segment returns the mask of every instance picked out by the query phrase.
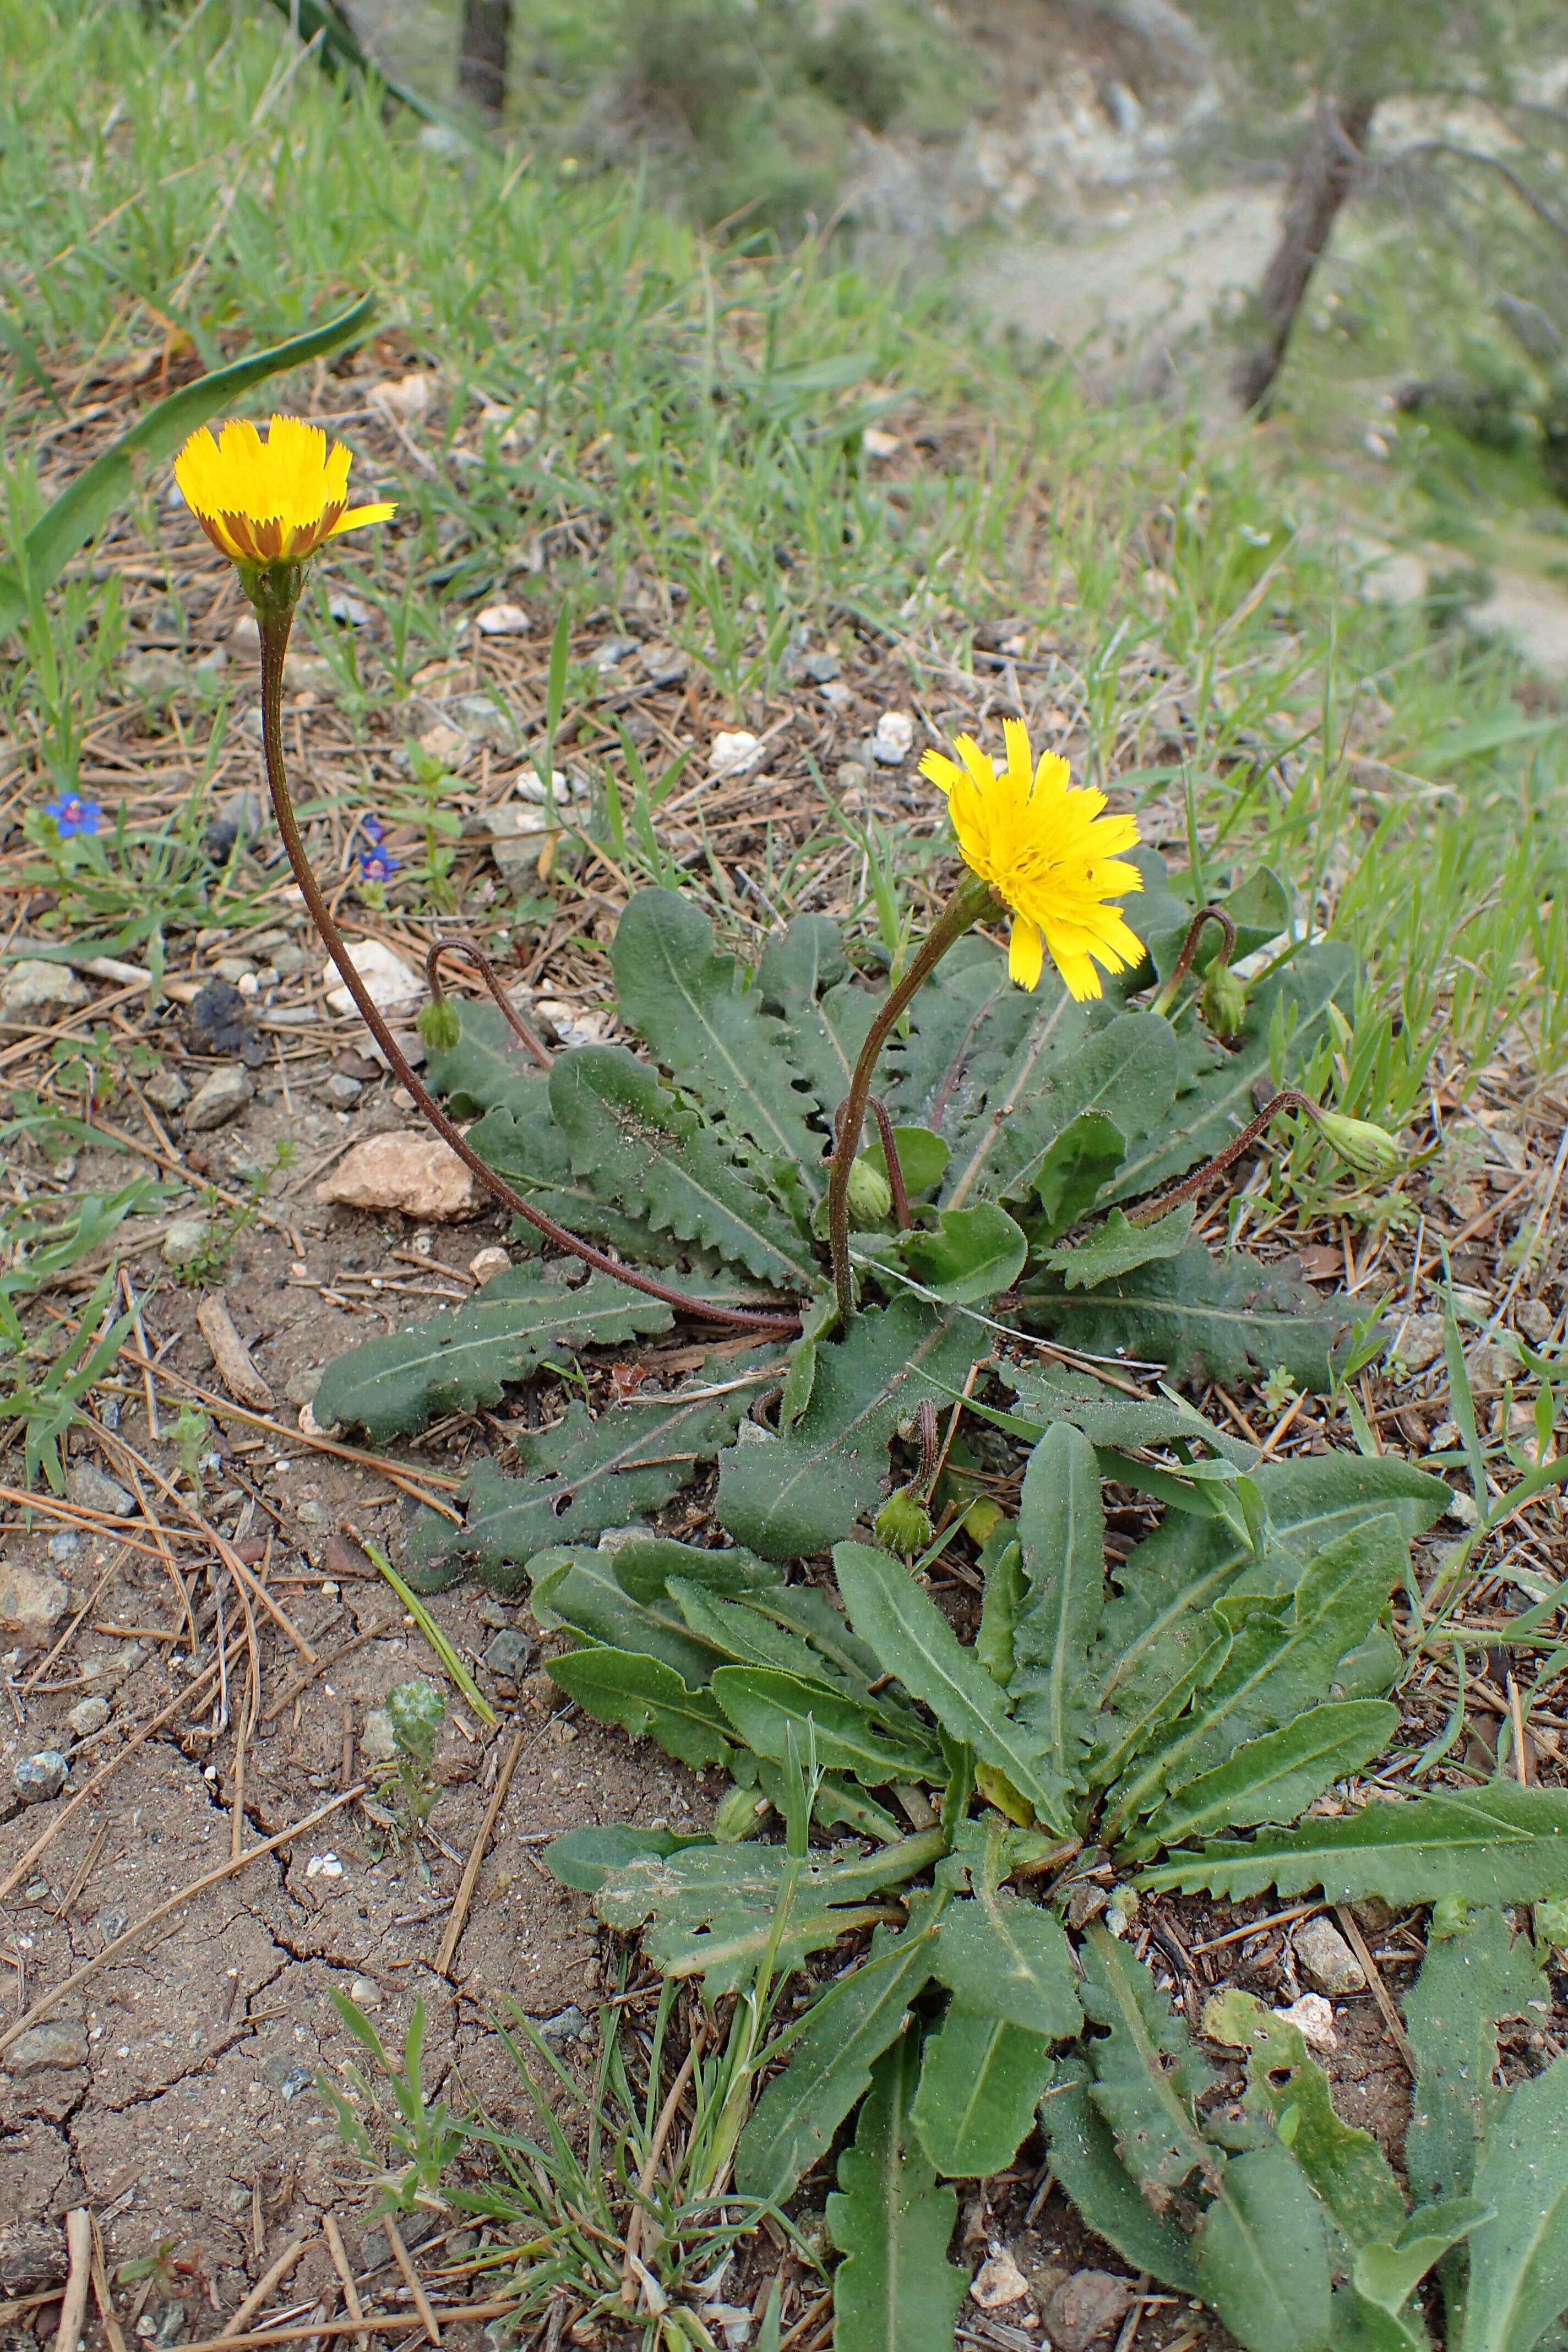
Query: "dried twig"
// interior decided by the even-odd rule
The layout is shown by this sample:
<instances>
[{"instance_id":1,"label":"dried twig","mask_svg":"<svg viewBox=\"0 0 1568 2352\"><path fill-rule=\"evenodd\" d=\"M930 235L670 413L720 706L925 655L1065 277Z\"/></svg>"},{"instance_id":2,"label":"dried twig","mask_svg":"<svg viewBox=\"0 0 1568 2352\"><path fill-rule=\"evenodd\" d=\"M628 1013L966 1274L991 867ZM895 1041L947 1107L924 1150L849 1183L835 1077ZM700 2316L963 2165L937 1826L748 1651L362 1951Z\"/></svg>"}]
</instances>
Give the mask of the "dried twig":
<instances>
[{"instance_id":1,"label":"dried twig","mask_svg":"<svg viewBox=\"0 0 1568 2352\"><path fill-rule=\"evenodd\" d=\"M1335 1916L1366 1978L1390 2034L1413 2081L1418 2070L1399 2013L1358 1924L1348 1906L1335 1905Z\"/></svg>"},{"instance_id":2,"label":"dried twig","mask_svg":"<svg viewBox=\"0 0 1568 2352\"><path fill-rule=\"evenodd\" d=\"M56 2352L76 2352L85 2314L91 2273L92 2237L90 2218L85 2207L69 2210L65 2221L69 2266L56 2338Z\"/></svg>"},{"instance_id":3,"label":"dried twig","mask_svg":"<svg viewBox=\"0 0 1568 2352\"><path fill-rule=\"evenodd\" d=\"M445 1976L452 1964L464 1927L480 1867L518 1761L530 1735L519 1729L499 1770L496 1785L471 1848L433 1965L436 1974Z\"/></svg>"},{"instance_id":4,"label":"dried twig","mask_svg":"<svg viewBox=\"0 0 1568 2352\"><path fill-rule=\"evenodd\" d=\"M442 2342L440 2328L426 2292L415 2270L401 2236L390 2214L382 2214L382 2226L395 2260L413 2299L428 2340L434 2346L439 2347Z\"/></svg>"}]
</instances>

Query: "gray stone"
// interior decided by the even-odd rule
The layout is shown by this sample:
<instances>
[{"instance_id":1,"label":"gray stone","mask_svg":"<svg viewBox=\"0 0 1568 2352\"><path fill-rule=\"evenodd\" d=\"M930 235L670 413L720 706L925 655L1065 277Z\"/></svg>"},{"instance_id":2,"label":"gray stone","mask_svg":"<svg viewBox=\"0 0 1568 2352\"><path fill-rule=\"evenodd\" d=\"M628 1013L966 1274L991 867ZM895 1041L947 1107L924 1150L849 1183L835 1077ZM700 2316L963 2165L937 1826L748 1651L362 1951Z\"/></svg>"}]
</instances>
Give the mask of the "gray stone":
<instances>
[{"instance_id":1,"label":"gray stone","mask_svg":"<svg viewBox=\"0 0 1568 2352\"><path fill-rule=\"evenodd\" d=\"M1302 1972L1316 1990L1331 1997L1340 1997L1365 1990L1365 1974L1343 1937L1328 1919L1320 1916L1298 1927L1293 1937L1294 1951Z\"/></svg>"},{"instance_id":2,"label":"gray stone","mask_svg":"<svg viewBox=\"0 0 1568 2352\"><path fill-rule=\"evenodd\" d=\"M1443 1317L1434 1314L1413 1314L1394 1325L1394 1355L1412 1372L1425 1370L1442 1354L1444 1341Z\"/></svg>"},{"instance_id":3,"label":"gray stone","mask_svg":"<svg viewBox=\"0 0 1568 2352\"><path fill-rule=\"evenodd\" d=\"M57 1750L46 1749L33 1756L17 1760L13 1771L13 1784L16 1793L23 1804L32 1804L51 1801L58 1795L65 1785L68 1769L67 1759Z\"/></svg>"},{"instance_id":4,"label":"gray stone","mask_svg":"<svg viewBox=\"0 0 1568 2352\"><path fill-rule=\"evenodd\" d=\"M258 970L255 962L249 956L234 954L218 957L212 966L213 977L231 984L237 984L241 979L254 975Z\"/></svg>"},{"instance_id":5,"label":"gray stone","mask_svg":"<svg viewBox=\"0 0 1568 2352\"><path fill-rule=\"evenodd\" d=\"M193 1131L205 1132L217 1129L245 1110L252 1097L252 1080L243 1063L228 1063L216 1067L193 1098L185 1113L185 1123Z\"/></svg>"},{"instance_id":6,"label":"gray stone","mask_svg":"<svg viewBox=\"0 0 1568 2352\"><path fill-rule=\"evenodd\" d=\"M331 1507L316 1498L306 1498L298 1505L296 1515L300 1523L307 1527L319 1528L331 1526L333 1518Z\"/></svg>"},{"instance_id":7,"label":"gray stone","mask_svg":"<svg viewBox=\"0 0 1568 2352\"><path fill-rule=\"evenodd\" d=\"M537 2030L542 2039L548 2042L556 2045L578 2039L585 2030L586 2021L581 2010L574 2003L546 2020L537 2021Z\"/></svg>"},{"instance_id":8,"label":"gray stone","mask_svg":"<svg viewBox=\"0 0 1568 2352\"><path fill-rule=\"evenodd\" d=\"M342 1073L333 1072L327 1080L324 1090L329 1099L340 1108L349 1109L359 1102L363 1093L363 1083Z\"/></svg>"},{"instance_id":9,"label":"gray stone","mask_svg":"<svg viewBox=\"0 0 1568 2352\"><path fill-rule=\"evenodd\" d=\"M0 1560L0 1642L21 1641L25 1646L39 1646L46 1643L68 1605L68 1589L58 1578Z\"/></svg>"},{"instance_id":10,"label":"gray stone","mask_svg":"<svg viewBox=\"0 0 1568 2352\"><path fill-rule=\"evenodd\" d=\"M360 1739L361 1757L368 1763L391 1762L398 1751L390 1715L384 1709L377 1708L367 1712Z\"/></svg>"},{"instance_id":11,"label":"gray stone","mask_svg":"<svg viewBox=\"0 0 1568 2352\"><path fill-rule=\"evenodd\" d=\"M272 951L270 961L272 968L281 979L297 977L305 968L306 959L304 950L295 943L285 943Z\"/></svg>"},{"instance_id":12,"label":"gray stone","mask_svg":"<svg viewBox=\"0 0 1568 2352\"><path fill-rule=\"evenodd\" d=\"M89 1461L79 1460L71 1463L67 1473L67 1495L71 1503L80 1508L118 1517L129 1516L134 1508L131 1494Z\"/></svg>"},{"instance_id":13,"label":"gray stone","mask_svg":"<svg viewBox=\"0 0 1568 2352\"><path fill-rule=\"evenodd\" d=\"M205 1216L190 1215L173 1220L165 1234L162 1245L162 1256L166 1265L176 1269L188 1265L201 1255L208 1241L211 1223Z\"/></svg>"},{"instance_id":14,"label":"gray stone","mask_svg":"<svg viewBox=\"0 0 1568 2352\"><path fill-rule=\"evenodd\" d=\"M1119 2326L1137 2296L1132 2282L1102 2270L1081 2270L1057 2287L1047 2301L1044 2314L1047 2335L1057 2352L1087 2352L1090 2346L1107 2336Z\"/></svg>"},{"instance_id":15,"label":"gray stone","mask_svg":"<svg viewBox=\"0 0 1568 2352\"><path fill-rule=\"evenodd\" d=\"M840 674L840 664L837 656L826 649L805 654L803 659L802 668L805 677L815 684L824 686L837 679Z\"/></svg>"},{"instance_id":16,"label":"gray stone","mask_svg":"<svg viewBox=\"0 0 1568 2352\"><path fill-rule=\"evenodd\" d=\"M103 1729L110 1720L111 1711L108 1702L102 1696L91 1696L80 1701L68 1712L68 1724L74 1737L79 1740L89 1738Z\"/></svg>"},{"instance_id":17,"label":"gray stone","mask_svg":"<svg viewBox=\"0 0 1568 2352\"><path fill-rule=\"evenodd\" d=\"M524 1633L509 1628L497 1633L484 1652L484 1663L493 1675L510 1681L518 1681L531 1664L534 1654L534 1645Z\"/></svg>"},{"instance_id":18,"label":"gray stone","mask_svg":"<svg viewBox=\"0 0 1568 2352\"><path fill-rule=\"evenodd\" d=\"M62 1561L70 1558L79 1547L80 1538L75 1531L62 1530L49 1537L47 1547L50 1559L56 1561Z\"/></svg>"},{"instance_id":19,"label":"gray stone","mask_svg":"<svg viewBox=\"0 0 1568 2352\"><path fill-rule=\"evenodd\" d=\"M361 2011L374 2010L383 2005L384 1996L381 1989L374 1979L360 1974L352 1980L347 1996Z\"/></svg>"},{"instance_id":20,"label":"gray stone","mask_svg":"<svg viewBox=\"0 0 1568 2352\"><path fill-rule=\"evenodd\" d=\"M88 2063L89 2049L86 2029L82 2024L47 2021L19 2034L4 2061L7 2072L18 2077L58 2068L80 2068Z\"/></svg>"},{"instance_id":21,"label":"gray stone","mask_svg":"<svg viewBox=\"0 0 1568 2352\"><path fill-rule=\"evenodd\" d=\"M91 992L65 963L26 958L12 965L0 986L0 1019L9 1019L56 1006L69 1007L87 1003Z\"/></svg>"},{"instance_id":22,"label":"gray stone","mask_svg":"<svg viewBox=\"0 0 1568 2352\"><path fill-rule=\"evenodd\" d=\"M155 1108L172 1114L182 1109L189 1097L189 1091L177 1071L165 1069L158 1072L143 1087L143 1092Z\"/></svg>"},{"instance_id":23,"label":"gray stone","mask_svg":"<svg viewBox=\"0 0 1568 2352\"><path fill-rule=\"evenodd\" d=\"M119 673L121 682L139 694L153 699L179 690L190 682L190 667L184 657L173 651L153 648L133 654L122 661Z\"/></svg>"},{"instance_id":24,"label":"gray stone","mask_svg":"<svg viewBox=\"0 0 1568 2352\"><path fill-rule=\"evenodd\" d=\"M286 1383L284 1391L287 1401L298 1409L310 1405L323 1376L323 1368L314 1367L302 1370L289 1376Z\"/></svg>"}]
</instances>

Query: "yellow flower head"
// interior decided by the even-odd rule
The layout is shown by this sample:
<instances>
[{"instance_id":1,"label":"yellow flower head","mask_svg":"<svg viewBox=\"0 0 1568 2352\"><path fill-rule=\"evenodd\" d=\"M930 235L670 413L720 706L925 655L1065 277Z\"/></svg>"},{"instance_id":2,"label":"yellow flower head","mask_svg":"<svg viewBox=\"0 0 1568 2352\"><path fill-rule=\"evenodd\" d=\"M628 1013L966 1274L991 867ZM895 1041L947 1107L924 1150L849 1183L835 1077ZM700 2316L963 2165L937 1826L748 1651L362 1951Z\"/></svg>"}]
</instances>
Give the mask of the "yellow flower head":
<instances>
[{"instance_id":1,"label":"yellow flower head","mask_svg":"<svg viewBox=\"0 0 1568 2352\"><path fill-rule=\"evenodd\" d=\"M963 856L973 871L990 884L1013 912L1009 960L1010 977L1027 990L1038 984L1047 949L1071 994L1078 999L1099 997L1103 990L1096 961L1113 972L1137 966L1145 951L1111 898L1143 887L1137 868L1116 856L1139 841L1136 819L1131 814L1104 815L1105 795L1092 788L1073 788L1065 759L1047 752L1035 766L1026 723L1013 719L1005 723L1007 765L999 772L972 737L957 737L958 762L928 750L921 772L944 792Z\"/></svg>"},{"instance_id":2,"label":"yellow flower head","mask_svg":"<svg viewBox=\"0 0 1568 2352\"><path fill-rule=\"evenodd\" d=\"M297 418L274 415L265 439L249 421L226 422L216 441L209 429L201 427L187 439L174 462L176 483L212 543L238 564L251 566L303 562L331 536L393 516L392 502L347 508L350 450L340 442L329 446L323 430Z\"/></svg>"}]
</instances>

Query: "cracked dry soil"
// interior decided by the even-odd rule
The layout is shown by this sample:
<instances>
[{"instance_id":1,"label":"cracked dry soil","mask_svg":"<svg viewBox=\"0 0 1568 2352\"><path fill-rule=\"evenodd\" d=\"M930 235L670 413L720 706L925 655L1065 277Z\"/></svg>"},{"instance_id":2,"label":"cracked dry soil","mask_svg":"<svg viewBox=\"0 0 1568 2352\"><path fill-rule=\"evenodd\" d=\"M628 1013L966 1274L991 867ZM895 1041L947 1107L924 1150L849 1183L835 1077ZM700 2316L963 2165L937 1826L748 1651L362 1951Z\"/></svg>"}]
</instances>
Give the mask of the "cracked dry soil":
<instances>
[{"instance_id":1,"label":"cracked dry soil","mask_svg":"<svg viewBox=\"0 0 1568 2352\"><path fill-rule=\"evenodd\" d=\"M433 1614L497 1710L489 1731L452 1690L433 1769L441 1792L417 1854L353 1805L183 1906L0 2057L0 2339L26 2352L54 2341L58 2302L14 2307L63 2280L63 2214L84 2203L100 2218L109 2269L166 2248L159 2271L115 2298L154 2342L211 2336L294 2235L311 2241L278 2299L306 2307L335 2285L319 2221L335 2208L355 2270L384 2268L365 2294L398 2288L382 2233L353 2226L365 2187L315 2085L361 2054L329 1998L352 1988L394 2054L424 1999L426 2095L507 2123L524 2119L511 2061L490 2024L512 2000L566 2052L605 1980L587 1899L559 1889L538 1857L552 1833L584 1822L708 1819L712 1795L658 1754L566 1714L542 1672L500 1680L483 1661L500 1629L535 1630L526 1612L463 1586L434 1600ZM266 1570L268 1591L325 1663L290 1699L305 1666L285 1634L256 1610L262 1696L243 1762L244 1843L269 1838L359 1780L387 1775L363 1749L366 1718L398 1682L443 1675L418 1629L342 1526L396 1539L414 1507L375 1472L215 1415L221 1469L207 1480L206 1514ZM79 1789L193 1678L188 1631L155 1535L144 1521L79 1530L8 1505L4 1559L67 1580L80 1625L40 1676L43 1652L5 1662L13 1703L0 1735L0 1881L8 1875ZM229 1665L230 1724L218 1730L211 1696L152 1737L71 1816L6 1899L0 1931L0 2032L169 1895L230 1856L247 1664L243 1645ZM242 1240L222 1285L228 1307L292 1425L286 1388L360 1338L430 1305L399 1294L381 1320L323 1302L356 1256L369 1280L440 1285L407 1262L420 1230L402 1218L317 1208L310 1183L270 1202L292 1233L256 1228ZM163 1365L216 1391L219 1381L195 1318L200 1293L151 1281L155 1251L133 1257L150 1350ZM73 1743L67 1716L88 1695L109 1701L110 1724L76 1748L64 1794L19 1807L10 1793L17 1759ZM504 1754L521 1731L523 1742L447 1977L432 1966ZM347 1124L317 1109L331 1066L324 1054L317 1077L293 1076L294 1124L307 1146L399 1123L379 1086ZM243 1120L207 1139L212 1174L268 1150L290 1117L263 1082ZM177 1404L161 1391L162 1443L150 1434L141 1381L126 1372L117 1433L170 1476L178 1463L167 1435ZM222 1639L207 1549L177 1547L206 1664ZM433 1259L464 1265L501 1222L479 1218L430 1235ZM110 1190L123 1170L83 1155L83 1188ZM237 1640L232 1588L224 1580L224 1637ZM74 1460L94 1460L92 1430L79 1433Z\"/></svg>"}]
</instances>

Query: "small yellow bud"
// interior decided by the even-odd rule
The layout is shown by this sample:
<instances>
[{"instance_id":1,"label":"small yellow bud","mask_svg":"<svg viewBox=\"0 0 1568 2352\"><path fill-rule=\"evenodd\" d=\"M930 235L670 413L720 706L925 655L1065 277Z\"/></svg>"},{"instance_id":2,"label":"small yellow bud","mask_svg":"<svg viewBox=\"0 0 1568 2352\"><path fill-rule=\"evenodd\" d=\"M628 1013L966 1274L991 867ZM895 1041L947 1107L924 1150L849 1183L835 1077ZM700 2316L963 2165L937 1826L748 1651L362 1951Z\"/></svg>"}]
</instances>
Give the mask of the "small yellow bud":
<instances>
[{"instance_id":1,"label":"small yellow bud","mask_svg":"<svg viewBox=\"0 0 1568 2352\"><path fill-rule=\"evenodd\" d=\"M886 1176L863 1157L852 1163L847 1186L847 1205L851 1223L857 1228L874 1226L884 1222L890 1213L892 1203L891 1190Z\"/></svg>"},{"instance_id":2,"label":"small yellow bud","mask_svg":"<svg viewBox=\"0 0 1568 2352\"><path fill-rule=\"evenodd\" d=\"M873 1526L877 1542L906 1560L912 1558L931 1541L932 1525L928 1512L910 1486L896 1488L879 1510Z\"/></svg>"},{"instance_id":3,"label":"small yellow bud","mask_svg":"<svg viewBox=\"0 0 1568 2352\"><path fill-rule=\"evenodd\" d=\"M1401 1155L1396 1139L1377 1125L1330 1111L1318 1111L1316 1122L1325 1139L1348 1164L1366 1172L1385 1175L1393 1173L1400 1165Z\"/></svg>"},{"instance_id":4,"label":"small yellow bud","mask_svg":"<svg viewBox=\"0 0 1568 2352\"><path fill-rule=\"evenodd\" d=\"M461 1032L461 1022L458 1003L449 996L426 1003L417 1015L416 1025L420 1035L427 1049L434 1052L450 1052L458 1045Z\"/></svg>"}]
</instances>

